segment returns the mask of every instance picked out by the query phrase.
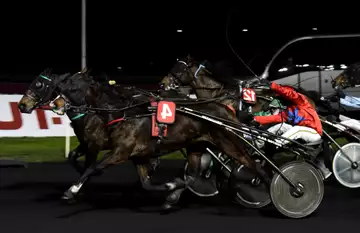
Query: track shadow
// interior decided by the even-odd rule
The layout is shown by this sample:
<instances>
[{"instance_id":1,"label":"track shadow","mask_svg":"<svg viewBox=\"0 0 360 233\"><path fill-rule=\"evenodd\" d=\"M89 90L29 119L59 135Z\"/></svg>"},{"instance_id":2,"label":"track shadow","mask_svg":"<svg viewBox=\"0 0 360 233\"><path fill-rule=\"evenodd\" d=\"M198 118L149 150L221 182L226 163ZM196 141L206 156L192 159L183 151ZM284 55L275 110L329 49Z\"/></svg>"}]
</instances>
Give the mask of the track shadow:
<instances>
[{"instance_id":1,"label":"track shadow","mask_svg":"<svg viewBox=\"0 0 360 233\"><path fill-rule=\"evenodd\" d=\"M176 208L169 212L163 212L160 206L164 203L166 192L148 192L144 190L138 185L125 188L119 193L106 193L93 190L90 192L88 188L77 200L78 204L87 205L78 209L72 210L67 213L59 215L58 218L69 218L81 214L101 210L129 211L139 213L169 214L185 209L199 209L215 207L221 208L224 202L220 197L201 198L196 196L189 191L184 192ZM226 216L230 215L229 212L222 214L222 215ZM229 204L228 207L232 207Z\"/></svg>"}]
</instances>

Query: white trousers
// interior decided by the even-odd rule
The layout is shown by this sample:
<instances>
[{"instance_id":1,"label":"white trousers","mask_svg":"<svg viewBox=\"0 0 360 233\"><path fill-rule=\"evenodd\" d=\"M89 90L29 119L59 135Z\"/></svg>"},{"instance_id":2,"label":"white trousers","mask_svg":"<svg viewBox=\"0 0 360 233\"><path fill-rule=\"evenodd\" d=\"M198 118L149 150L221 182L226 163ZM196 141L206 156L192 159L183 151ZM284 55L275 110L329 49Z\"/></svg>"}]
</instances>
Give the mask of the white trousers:
<instances>
[{"instance_id":1,"label":"white trousers","mask_svg":"<svg viewBox=\"0 0 360 233\"><path fill-rule=\"evenodd\" d=\"M346 117L347 116L340 115L339 117L341 121L339 124L347 127L357 131L360 131L360 121Z\"/></svg>"},{"instance_id":2,"label":"white trousers","mask_svg":"<svg viewBox=\"0 0 360 233\"><path fill-rule=\"evenodd\" d=\"M292 140L301 139L308 143L317 141L321 139L321 136L313 129L309 127L301 126L293 126L289 124L285 123L280 123L278 124L273 126L268 129L269 132L275 134L280 135L285 138L292 139ZM289 141L285 139L276 139L277 142L283 145L284 145L290 142Z\"/></svg>"}]
</instances>

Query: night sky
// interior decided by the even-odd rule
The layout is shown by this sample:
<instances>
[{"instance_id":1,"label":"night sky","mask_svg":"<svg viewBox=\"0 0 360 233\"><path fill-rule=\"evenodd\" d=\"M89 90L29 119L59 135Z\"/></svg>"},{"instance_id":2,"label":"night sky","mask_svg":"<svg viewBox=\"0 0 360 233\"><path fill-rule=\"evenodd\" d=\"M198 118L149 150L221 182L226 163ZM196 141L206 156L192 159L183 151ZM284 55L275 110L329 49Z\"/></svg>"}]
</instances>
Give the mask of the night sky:
<instances>
[{"instance_id":1,"label":"night sky","mask_svg":"<svg viewBox=\"0 0 360 233\"><path fill-rule=\"evenodd\" d=\"M226 30L228 22L228 37L236 52L259 74L271 56L282 44L295 37L316 34L339 33L360 33L360 25L349 16L336 18L336 14L314 10L309 14L291 13L283 16L277 13L268 15L260 14L256 8L236 7L230 5L200 6L178 2L168 6L158 4L146 6L139 2L137 7L127 5L122 1L89 1L87 10L88 66L95 71L104 71L110 74L142 76L154 76L166 74L177 58L190 53L199 60L207 59L211 62L225 61L232 68L235 75L246 75L250 74L231 51L226 39ZM47 67L51 67L57 73L80 71L81 65L81 1L29 1L0 3L1 36L0 53L0 75L25 74L29 75L38 74ZM299 43L287 50L277 61L277 66L285 65L291 57L294 63L333 64L352 63L360 60L360 39L347 40L313 41ZM248 29L247 33L241 30ZM181 34L176 30L182 30Z\"/></svg>"}]
</instances>

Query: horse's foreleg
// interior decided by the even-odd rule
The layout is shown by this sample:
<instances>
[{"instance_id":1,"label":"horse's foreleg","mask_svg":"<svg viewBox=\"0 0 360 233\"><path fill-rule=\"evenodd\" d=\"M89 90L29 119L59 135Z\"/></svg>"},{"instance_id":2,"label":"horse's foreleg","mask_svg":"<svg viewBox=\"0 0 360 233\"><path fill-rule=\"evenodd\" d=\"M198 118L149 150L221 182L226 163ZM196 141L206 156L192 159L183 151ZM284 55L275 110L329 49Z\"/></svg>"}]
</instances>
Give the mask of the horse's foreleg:
<instances>
[{"instance_id":1,"label":"horse's foreleg","mask_svg":"<svg viewBox=\"0 0 360 233\"><path fill-rule=\"evenodd\" d=\"M97 144L89 142L89 147L87 148L87 152L85 157L84 168L84 173L91 165L96 163L98 154L99 154L100 150L99 146ZM92 174L97 176L102 174L102 170L97 170Z\"/></svg>"},{"instance_id":2,"label":"horse's foreleg","mask_svg":"<svg viewBox=\"0 0 360 233\"><path fill-rule=\"evenodd\" d=\"M84 146L85 145L81 144L73 150L69 152L68 156L68 160L70 164L74 167L77 172L81 174L85 171L84 167L82 166L78 163L78 159L86 154L86 150L84 150Z\"/></svg>"},{"instance_id":3,"label":"horse's foreleg","mask_svg":"<svg viewBox=\"0 0 360 233\"><path fill-rule=\"evenodd\" d=\"M99 162L97 165L95 162L89 168L87 168L78 181L67 190L61 199L70 200L74 199L75 195L79 192L82 186L89 180L90 176L94 174L97 170L101 170L105 169L108 165L113 164L113 154L112 152L108 152Z\"/></svg>"}]
</instances>

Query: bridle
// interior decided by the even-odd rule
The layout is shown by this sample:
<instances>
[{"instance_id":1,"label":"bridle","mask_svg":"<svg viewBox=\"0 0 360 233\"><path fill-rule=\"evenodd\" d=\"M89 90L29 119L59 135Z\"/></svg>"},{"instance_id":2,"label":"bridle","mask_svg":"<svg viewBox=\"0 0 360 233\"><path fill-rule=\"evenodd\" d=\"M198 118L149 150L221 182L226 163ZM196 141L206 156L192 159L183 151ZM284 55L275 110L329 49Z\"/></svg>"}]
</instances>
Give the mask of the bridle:
<instances>
[{"instance_id":1,"label":"bridle","mask_svg":"<svg viewBox=\"0 0 360 233\"><path fill-rule=\"evenodd\" d=\"M168 77L168 79L169 83L167 87L164 87L164 90L174 90L179 91L179 88L182 86L180 82L181 82L181 78L180 76L187 72L191 77L192 75L192 80L191 82L195 87L194 87L190 85L192 89L198 90L202 89L203 90L220 90L219 93L221 93L224 87L222 83L220 87L213 88L205 87L196 87L197 86L198 74L202 69L206 68L205 65L201 64L198 67L196 71L195 71L193 75L190 69L192 66L187 64L185 61L179 60L177 62L182 64L186 66L185 67L181 73L181 74L178 73L176 74L171 71L170 72L167 77ZM189 86L187 85L185 85L185 86Z\"/></svg>"}]
</instances>

